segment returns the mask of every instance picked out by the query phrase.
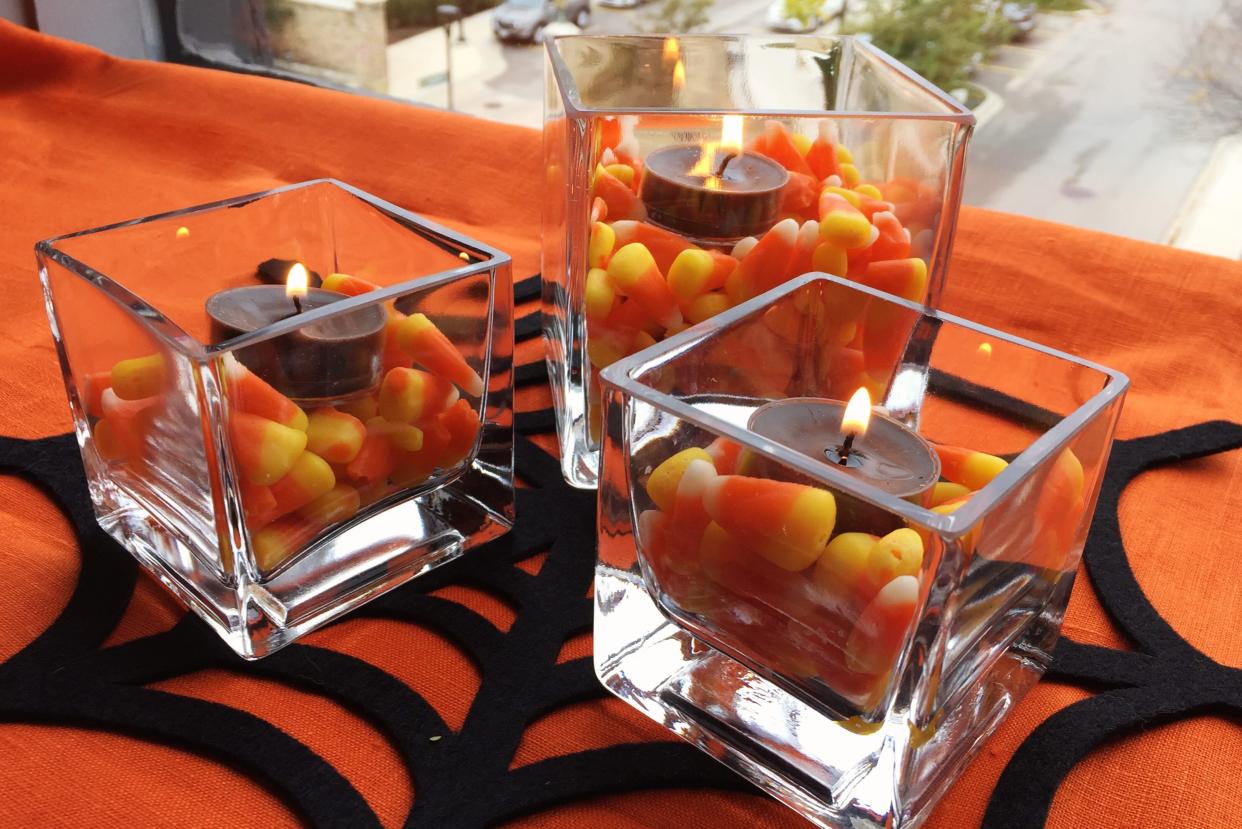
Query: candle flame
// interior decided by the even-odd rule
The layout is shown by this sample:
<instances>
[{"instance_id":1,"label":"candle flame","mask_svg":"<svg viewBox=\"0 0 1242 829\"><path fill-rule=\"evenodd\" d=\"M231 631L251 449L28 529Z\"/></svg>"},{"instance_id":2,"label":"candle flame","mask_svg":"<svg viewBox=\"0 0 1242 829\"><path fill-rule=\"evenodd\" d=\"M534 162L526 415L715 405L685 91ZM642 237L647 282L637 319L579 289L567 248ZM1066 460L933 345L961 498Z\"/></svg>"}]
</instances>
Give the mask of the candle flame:
<instances>
[{"instance_id":1,"label":"candle flame","mask_svg":"<svg viewBox=\"0 0 1242 829\"><path fill-rule=\"evenodd\" d=\"M685 70L683 62L678 58L673 68L672 81L673 90L680 92L684 88L685 82Z\"/></svg>"},{"instance_id":2,"label":"candle flame","mask_svg":"<svg viewBox=\"0 0 1242 829\"><path fill-rule=\"evenodd\" d=\"M727 115L723 117L720 147L724 152L741 153L744 139L744 121L741 115Z\"/></svg>"},{"instance_id":3,"label":"candle flame","mask_svg":"<svg viewBox=\"0 0 1242 829\"><path fill-rule=\"evenodd\" d=\"M674 37L666 37L663 42L662 58L667 63L672 63L680 59L680 49L678 40Z\"/></svg>"},{"instance_id":4,"label":"candle flame","mask_svg":"<svg viewBox=\"0 0 1242 829\"><path fill-rule=\"evenodd\" d=\"M285 291L287 297L291 298L296 297L300 298L306 296L308 289L308 285L309 279L307 269L300 263L295 263L290 269L287 276Z\"/></svg>"},{"instance_id":5,"label":"candle flame","mask_svg":"<svg viewBox=\"0 0 1242 829\"><path fill-rule=\"evenodd\" d=\"M865 435L871 415L871 401L869 393L865 387L860 387L849 400L844 411L842 422L842 429L845 434L858 436Z\"/></svg>"}]
</instances>

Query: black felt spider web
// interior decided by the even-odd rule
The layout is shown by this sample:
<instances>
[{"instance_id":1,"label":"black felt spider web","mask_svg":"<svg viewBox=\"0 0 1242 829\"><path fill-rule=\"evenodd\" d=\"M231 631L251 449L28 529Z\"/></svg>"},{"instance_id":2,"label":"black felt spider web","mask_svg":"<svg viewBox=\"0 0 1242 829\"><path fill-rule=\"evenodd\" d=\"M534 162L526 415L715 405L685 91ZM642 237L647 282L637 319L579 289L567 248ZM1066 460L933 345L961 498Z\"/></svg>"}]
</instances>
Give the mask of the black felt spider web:
<instances>
[{"instance_id":1,"label":"black felt spider web","mask_svg":"<svg viewBox=\"0 0 1242 829\"><path fill-rule=\"evenodd\" d=\"M52 723L112 731L172 745L222 761L265 786L312 826L379 826L378 818L342 774L300 742L257 716L230 707L142 687L159 680L213 667L268 679L338 702L385 734L401 757L417 791L406 826L484 827L570 801L602 794L668 787L704 787L756 791L690 745L676 741L629 744L577 752L509 769L523 732L536 719L571 703L605 696L587 658L555 663L564 641L589 630L593 611L586 596L594 568L594 495L565 485L557 462L524 436L553 429L552 413L546 410L517 415L516 472L529 487L517 491L518 522L511 533L386 595L353 614L416 623L445 635L477 665L482 679L462 728L454 733L418 692L362 659L298 643L254 664L240 660L192 614L166 632L112 647L101 647L129 604L137 575L135 561L96 525L74 437L65 435L33 441L0 437L0 472L22 476L42 489L69 519L83 558L76 588L62 614L33 642L0 666L0 720ZM1115 507L1125 485L1144 468L1242 447L1242 426L1219 422L1116 444L1088 545L1086 563L1107 610L1141 648L1135 654L1060 641L1054 678L1109 689L1052 717L1026 741L1000 780L985 820L986 828L1041 826L1056 787L1075 762L1103 740L1148 722L1209 710L1242 710L1242 672L1224 668L1191 648L1156 613L1133 578L1121 542ZM496 597L515 609L515 622L504 632L467 607L429 593L449 584L467 585ZM541 363L517 367L519 386L547 382ZM527 302L539 294L536 278L518 284L516 299ZM542 552L547 558L534 576L516 564ZM533 314L518 325L520 340L539 335Z\"/></svg>"}]
</instances>

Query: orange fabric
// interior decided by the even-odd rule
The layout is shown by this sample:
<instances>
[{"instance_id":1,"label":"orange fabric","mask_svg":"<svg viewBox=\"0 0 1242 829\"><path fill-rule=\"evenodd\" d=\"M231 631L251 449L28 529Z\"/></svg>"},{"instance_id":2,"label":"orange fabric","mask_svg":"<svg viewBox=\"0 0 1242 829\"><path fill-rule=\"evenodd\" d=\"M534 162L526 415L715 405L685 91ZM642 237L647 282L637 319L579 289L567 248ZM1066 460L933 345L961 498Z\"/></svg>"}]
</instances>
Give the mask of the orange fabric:
<instances>
[{"instance_id":1,"label":"orange fabric","mask_svg":"<svg viewBox=\"0 0 1242 829\"><path fill-rule=\"evenodd\" d=\"M536 133L444 113L273 81L166 65L127 62L0 23L0 201L0 281L3 297L0 433L33 438L65 432L71 425L33 267L32 243L44 237L317 177L335 176L512 253L516 278L536 273L542 161ZM1242 265L1016 217L965 209L945 301L947 310L1119 368L1134 380L1119 431L1132 437L1213 418L1242 419L1242 343L1235 330L1242 315ZM0 812L8 825L289 825L293 817L272 796L227 767L179 751L108 734L58 727L0 724ZM1189 640L1226 664L1242 665L1242 591L1233 575L1242 532L1242 451L1147 474L1128 490L1122 502L1122 525L1135 571L1156 606ZM1233 772L1242 756L1236 723L1201 718L1126 739L1089 757L1073 771L1055 800L1049 826L1106 829L1138 825L1218 825L1242 803L1242 782ZM276 684L205 671L159 684L164 690L228 703L276 723L333 763L371 804L386 826L399 825L416 791L382 736L343 709ZM16 652L57 615L74 584L78 556L63 521L26 485L3 478L0 536L24 543L0 545L0 658ZM460 725L478 675L449 643L408 625L356 618L310 637L310 642L367 660L422 692L451 725ZM800 826L802 821L776 803L742 794L672 791L603 798L522 819L522 827L639 827ZM977 826L996 779L1020 741L1046 717L1087 692L1044 682L1021 703L940 805L927 825L936 829ZM532 725L514 763L617 740L666 739L668 735L625 705L611 701L573 706ZM182 611L144 576L113 643L171 627ZM1083 577L1071 600L1065 630L1080 641L1124 648ZM507 609L468 589L442 592L505 625ZM525 390L517 397L522 408L547 406L546 392ZM538 344L519 347L522 362L538 357ZM565 647L570 656L585 652L580 639Z\"/></svg>"}]
</instances>

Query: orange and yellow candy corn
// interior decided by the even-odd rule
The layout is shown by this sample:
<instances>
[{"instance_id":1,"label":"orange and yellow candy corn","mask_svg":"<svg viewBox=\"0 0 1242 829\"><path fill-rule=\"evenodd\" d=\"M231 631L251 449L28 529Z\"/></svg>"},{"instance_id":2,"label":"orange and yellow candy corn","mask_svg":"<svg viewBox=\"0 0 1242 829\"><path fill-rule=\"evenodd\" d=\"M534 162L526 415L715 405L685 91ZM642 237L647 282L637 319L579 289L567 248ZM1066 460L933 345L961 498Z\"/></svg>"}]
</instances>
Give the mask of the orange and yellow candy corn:
<instances>
[{"instance_id":1,"label":"orange and yellow candy corn","mask_svg":"<svg viewBox=\"0 0 1242 829\"><path fill-rule=\"evenodd\" d=\"M363 422L351 414L329 407L316 410L309 417L307 429L307 450L321 457L328 462L341 464L351 462L359 451L366 436L366 428Z\"/></svg>"},{"instance_id":2,"label":"orange and yellow candy corn","mask_svg":"<svg viewBox=\"0 0 1242 829\"><path fill-rule=\"evenodd\" d=\"M262 417L241 411L233 411L229 418L229 433L233 452L241 473L250 483L263 486L271 485L285 476L305 449L307 442L306 432L288 427Z\"/></svg>"},{"instance_id":3,"label":"orange and yellow candy corn","mask_svg":"<svg viewBox=\"0 0 1242 829\"><path fill-rule=\"evenodd\" d=\"M715 477L707 486L704 501L708 514L729 533L779 567L792 572L804 570L820 557L828 541L835 523L836 507L834 496L825 490L800 484L736 475Z\"/></svg>"},{"instance_id":4,"label":"orange and yellow candy corn","mask_svg":"<svg viewBox=\"0 0 1242 829\"><path fill-rule=\"evenodd\" d=\"M474 397L480 396L484 389L482 378L468 363L451 341L424 314L414 313L405 319L398 330L398 340L402 349L428 371L456 384L463 392Z\"/></svg>"},{"instance_id":5,"label":"orange and yellow candy corn","mask_svg":"<svg viewBox=\"0 0 1242 829\"><path fill-rule=\"evenodd\" d=\"M665 328L680 324L683 320L676 297L670 289L648 249L642 243L630 243L617 250L610 262L607 271L609 279L617 291L637 303L650 315L653 320Z\"/></svg>"},{"instance_id":6,"label":"orange and yellow candy corn","mask_svg":"<svg viewBox=\"0 0 1242 829\"><path fill-rule=\"evenodd\" d=\"M379 413L384 419L394 423L409 423L433 416L447 409L460 397L457 388L451 383L437 375L415 369L403 368L394 368L385 375L379 393Z\"/></svg>"}]
</instances>

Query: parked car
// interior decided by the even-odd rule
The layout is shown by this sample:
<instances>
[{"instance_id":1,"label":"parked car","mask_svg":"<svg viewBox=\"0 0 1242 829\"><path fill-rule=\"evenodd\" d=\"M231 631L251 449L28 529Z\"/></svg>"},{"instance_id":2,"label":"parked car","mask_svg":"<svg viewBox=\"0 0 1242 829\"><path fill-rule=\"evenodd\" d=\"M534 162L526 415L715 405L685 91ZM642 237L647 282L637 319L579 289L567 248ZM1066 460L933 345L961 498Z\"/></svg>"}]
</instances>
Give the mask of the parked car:
<instances>
[{"instance_id":1,"label":"parked car","mask_svg":"<svg viewBox=\"0 0 1242 829\"><path fill-rule=\"evenodd\" d=\"M599 4L611 8L625 9L628 8L634 8L646 2L646 0L599 0Z\"/></svg>"},{"instance_id":2,"label":"parked car","mask_svg":"<svg viewBox=\"0 0 1242 829\"><path fill-rule=\"evenodd\" d=\"M1016 41L1022 41L1027 39L1036 27L1036 17L1038 9L1034 3L997 0L986 0L981 6L988 17L988 26L1003 21L1007 29L1006 38L996 37L996 42L1005 39Z\"/></svg>"},{"instance_id":3,"label":"parked car","mask_svg":"<svg viewBox=\"0 0 1242 829\"><path fill-rule=\"evenodd\" d=\"M498 39L505 42L533 42L542 41L545 28L550 24L567 20L579 29L585 28L590 22L591 13L590 0L565 0L563 7L552 0L508 0L493 10L492 29Z\"/></svg>"},{"instance_id":4,"label":"parked car","mask_svg":"<svg viewBox=\"0 0 1242 829\"><path fill-rule=\"evenodd\" d=\"M767 8L766 21L767 28L773 32L803 34L812 32L841 13L844 8L845 0L824 0L814 15L808 20L802 20L792 15L785 0L774 0Z\"/></svg>"}]
</instances>

